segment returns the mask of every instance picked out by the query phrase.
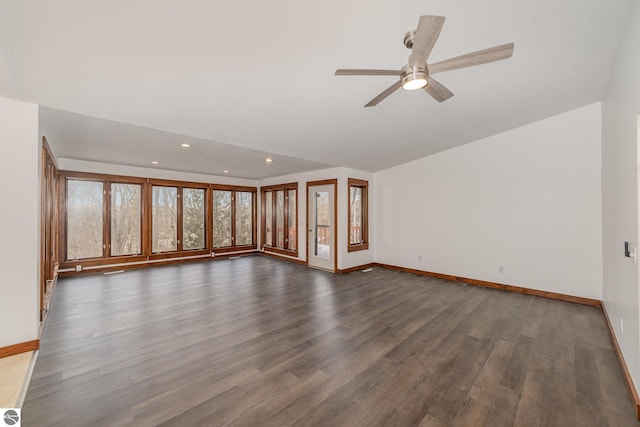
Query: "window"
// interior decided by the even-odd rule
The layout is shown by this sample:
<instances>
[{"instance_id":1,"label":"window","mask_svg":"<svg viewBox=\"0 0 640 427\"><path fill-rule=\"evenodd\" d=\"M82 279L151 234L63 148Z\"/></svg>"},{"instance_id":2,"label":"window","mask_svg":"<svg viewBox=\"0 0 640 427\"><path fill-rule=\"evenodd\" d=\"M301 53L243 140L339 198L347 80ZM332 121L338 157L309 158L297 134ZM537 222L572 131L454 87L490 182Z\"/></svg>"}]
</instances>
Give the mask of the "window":
<instances>
[{"instance_id":1,"label":"window","mask_svg":"<svg viewBox=\"0 0 640 427\"><path fill-rule=\"evenodd\" d=\"M104 196L103 182L95 181L68 179L67 184L66 216L67 220L66 227L66 259L80 259L102 257L104 248L103 234Z\"/></svg>"},{"instance_id":2,"label":"window","mask_svg":"<svg viewBox=\"0 0 640 427\"><path fill-rule=\"evenodd\" d=\"M178 247L177 230L177 221L178 213L177 209L178 187L153 186L152 193L152 253L177 251Z\"/></svg>"},{"instance_id":3,"label":"window","mask_svg":"<svg viewBox=\"0 0 640 427\"><path fill-rule=\"evenodd\" d=\"M199 188L183 188L183 206L182 210L183 220L183 235L182 240L183 246L183 250L190 250L203 249L206 247L205 240L205 189Z\"/></svg>"},{"instance_id":4,"label":"window","mask_svg":"<svg viewBox=\"0 0 640 427\"><path fill-rule=\"evenodd\" d=\"M254 187L234 186L88 173L61 171L55 181L59 186L60 214L57 219L60 239L56 239L57 251L62 258L60 268L70 272L80 266L105 268L114 264L133 262L140 263L165 259L206 257L213 251L219 252L256 249L256 191Z\"/></svg>"},{"instance_id":5,"label":"window","mask_svg":"<svg viewBox=\"0 0 640 427\"><path fill-rule=\"evenodd\" d=\"M349 232L348 240L349 244L348 249L349 252L368 249L368 183L367 181L350 178L348 180L349 191L348 234Z\"/></svg>"},{"instance_id":6,"label":"window","mask_svg":"<svg viewBox=\"0 0 640 427\"><path fill-rule=\"evenodd\" d=\"M254 245L254 217L255 213L254 192L241 189L228 189L213 189L213 247L218 248L248 246Z\"/></svg>"},{"instance_id":7,"label":"window","mask_svg":"<svg viewBox=\"0 0 640 427\"><path fill-rule=\"evenodd\" d=\"M253 213L252 192L236 192L236 207L235 211L236 217L236 245L240 246L253 244Z\"/></svg>"},{"instance_id":8,"label":"window","mask_svg":"<svg viewBox=\"0 0 640 427\"><path fill-rule=\"evenodd\" d=\"M96 265L102 258L115 257L135 257L143 254L143 237L142 233L143 217L143 209L144 179L131 177L125 180L121 177L83 173L62 172L60 176L61 196L60 205L63 209L60 216L59 227L61 239L59 241L59 252L63 258L63 264L68 261L76 265L78 260L84 260L85 265Z\"/></svg>"},{"instance_id":9,"label":"window","mask_svg":"<svg viewBox=\"0 0 640 427\"><path fill-rule=\"evenodd\" d=\"M270 192L263 192L262 200L265 207L265 213L263 216L263 224L264 222L264 217L268 218L268 219L262 228L263 232L263 239L262 237L263 244L268 241L270 246L273 239L273 235L272 233L273 229L273 225L271 219L273 216L273 192L269 191Z\"/></svg>"},{"instance_id":10,"label":"window","mask_svg":"<svg viewBox=\"0 0 640 427\"><path fill-rule=\"evenodd\" d=\"M152 222L151 226L152 234L152 253L158 253L206 249L206 189L175 186L152 185Z\"/></svg>"},{"instance_id":11,"label":"window","mask_svg":"<svg viewBox=\"0 0 640 427\"><path fill-rule=\"evenodd\" d=\"M133 255L141 253L141 185L137 184L130 184L112 183L110 192L111 198L111 227L110 252L111 256Z\"/></svg>"},{"instance_id":12,"label":"window","mask_svg":"<svg viewBox=\"0 0 640 427\"><path fill-rule=\"evenodd\" d=\"M214 212L213 219L213 247L221 247L232 246L232 223L231 219L232 215L232 209L231 205L232 193L231 191L225 191L215 190L213 193L214 204L213 211Z\"/></svg>"},{"instance_id":13,"label":"window","mask_svg":"<svg viewBox=\"0 0 640 427\"><path fill-rule=\"evenodd\" d=\"M281 252L290 255L297 255L297 183L279 185L261 188L263 205L262 214L262 238L263 246L268 249L275 252Z\"/></svg>"}]
</instances>

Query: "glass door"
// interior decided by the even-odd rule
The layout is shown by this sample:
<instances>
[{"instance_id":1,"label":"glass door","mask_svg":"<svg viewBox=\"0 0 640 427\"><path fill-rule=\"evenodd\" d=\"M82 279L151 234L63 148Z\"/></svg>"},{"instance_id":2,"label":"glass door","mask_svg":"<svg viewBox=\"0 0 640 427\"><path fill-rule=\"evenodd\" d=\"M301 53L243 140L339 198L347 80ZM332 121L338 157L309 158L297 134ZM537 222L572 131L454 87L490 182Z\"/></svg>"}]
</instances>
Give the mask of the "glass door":
<instances>
[{"instance_id":1,"label":"glass door","mask_svg":"<svg viewBox=\"0 0 640 427\"><path fill-rule=\"evenodd\" d=\"M308 265L312 267L335 271L335 235L334 231L335 223L334 212L335 194L335 188L334 184L326 184L324 185L313 185L308 187L308 210L309 214L308 223L308 230L309 234L308 243Z\"/></svg>"}]
</instances>

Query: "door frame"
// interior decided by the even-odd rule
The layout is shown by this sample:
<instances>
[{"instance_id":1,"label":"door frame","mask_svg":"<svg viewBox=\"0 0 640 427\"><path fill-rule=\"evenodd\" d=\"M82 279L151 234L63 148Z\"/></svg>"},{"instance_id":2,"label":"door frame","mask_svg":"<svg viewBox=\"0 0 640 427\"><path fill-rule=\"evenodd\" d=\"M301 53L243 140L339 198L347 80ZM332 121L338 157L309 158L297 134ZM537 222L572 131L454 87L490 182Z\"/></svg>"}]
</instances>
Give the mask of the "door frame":
<instances>
[{"instance_id":1,"label":"door frame","mask_svg":"<svg viewBox=\"0 0 640 427\"><path fill-rule=\"evenodd\" d=\"M334 236L334 261L333 272L338 273L338 196L338 178L333 179L329 179L313 181L307 181L306 184L305 200L306 198L305 232L307 237L305 247L305 263L308 268L309 266L309 236L308 227L310 226L309 221L309 187L324 185L333 185L334 191L334 210L333 214L334 218L334 228L333 232Z\"/></svg>"}]
</instances>

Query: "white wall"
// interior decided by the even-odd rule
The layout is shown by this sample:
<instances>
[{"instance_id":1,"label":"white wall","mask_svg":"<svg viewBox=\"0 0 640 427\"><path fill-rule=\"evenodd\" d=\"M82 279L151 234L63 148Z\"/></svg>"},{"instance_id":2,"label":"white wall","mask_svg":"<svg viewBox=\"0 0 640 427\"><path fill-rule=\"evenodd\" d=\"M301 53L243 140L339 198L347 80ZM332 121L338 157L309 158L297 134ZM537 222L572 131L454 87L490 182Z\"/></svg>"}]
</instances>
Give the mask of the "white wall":
<instances>
[{"instance_id":1,"label":"white wall","mask_svg":"<svg viewBox=\"0 0 640 427\"><path fill-rule=\"evenodd\" d=\"M638 244L638 141L638 116L640 112L640 2L635 1L632 6L625 32L622 39L602 106L602 170L603 230L604 303L610 316L625 359L636 387L640 387L640 360L638 269L629 259L623 256L623 241L629 241ZM624 323L624 329L620 330L620 318Z\"/></svg>"},{"instance_id":2,"label":"white wall","mask_svg":"<svg viewBox=\"0 0 640 427\"><path fill-rule=\"evenodd\" d=\"M380 172L375 175L375 260L382 263L584 297L602 299L601 207L600 104L594 104Z\"/></svg>"},{"instance_id":3,"label":"white wall","mask_svg":"<svg viewBox=\"0 0 640 427\"><path fill-rule=\"evenodd\" d=\"M58 168L62 170L108 174L140 177L149 178L186 181L232 185L248 186L257 187L258 181L254 180L239 178L174 171L157 168L149 168L120 165L71 159L57 157Z\"/></svg>"},{"instance_id":4,"label":"white wall","mask_svg":"<svg viewBox=\"0 0 640 427\"><path fill-rule=\"evenodd\" d=\"M0 189L0 199L5 206L0 211L0 348L37 339L39 322L38 303L39 291L40 223L40 166L39 162L40 146L38 139L38 105L0 98L0 150L3 154L0 158L0 178L4 182Z\"/></svg>"},{"instance_id":5,"label":"white wall","mask_svg":"<svg viewBox=\"0 0 640 427\"><path fill-rule=\"evenodd\" d=\"M369 207L369 239L372 240L373 226L372 222L373 218L373 205L372 174L352 169L342 168L327 169L261 180L260 187L294 182L298 182L298 213L299 247L297 259L306 261L307 230L306 205L306 182L329 179L337 179L338 216L337 220L338 228L338 269L345 269L366 264L373 262L373 255L375 242L370 242L369 249L350 253L347 251L348 191L348 178L355 178L369 181L370 190Z\"/></svg>"}]
</instances>

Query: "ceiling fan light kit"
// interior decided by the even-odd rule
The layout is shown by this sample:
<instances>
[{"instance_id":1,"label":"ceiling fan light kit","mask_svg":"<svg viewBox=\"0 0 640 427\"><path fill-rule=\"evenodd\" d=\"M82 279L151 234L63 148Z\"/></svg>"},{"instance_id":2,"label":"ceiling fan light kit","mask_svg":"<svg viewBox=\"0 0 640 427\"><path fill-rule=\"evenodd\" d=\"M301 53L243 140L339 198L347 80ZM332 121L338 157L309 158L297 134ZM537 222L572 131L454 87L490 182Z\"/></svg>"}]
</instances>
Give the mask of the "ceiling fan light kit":
<instances>
[{"instance_id":1,"label":"ceiling fan light kit","mask_svg":"<svg viewBox=\"0 0 640 427\"><path fill-rule=\"evenodd\" d=\"M401 70L365 69L337 69L334 75L353 75L398 76L399 80L386 89L364 106L369 107L376 105L401 87L405 90L412 90L423 89L437 101L442 102L452 97L453 93L443 85L431 77L431 74L474 66L506 59L512 56L515 43L509 43L473 52L428 65L427 60L441 32L446 17L426 15L419 17L418 29L406 33L403 39L403 43L411 52L407 65L403 66Z\"/></svg>"},{"instance_id":2,"label":"ceiling fan light kit","mask_svg":"<svg viewBox=\"0 0 640 427\"><path fill-rule=\"evenodd\" d=\"M428 71L426 66L422 67L417 66L413 67L406 65L402 70L401 74L402 88L405 90L415 90L425 88L428 84Z\"/></svg>"}]
</instances>

